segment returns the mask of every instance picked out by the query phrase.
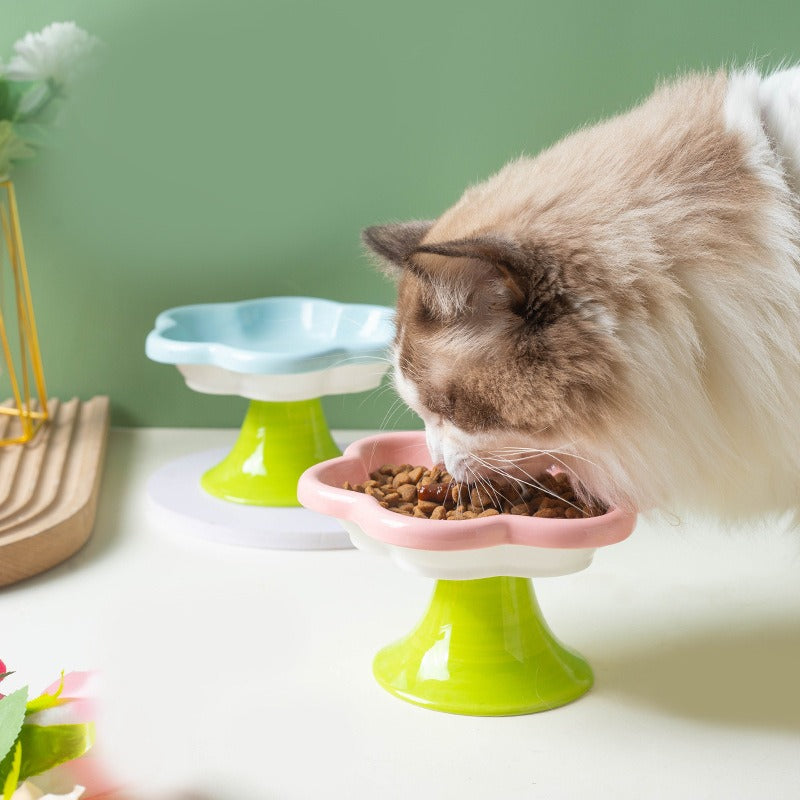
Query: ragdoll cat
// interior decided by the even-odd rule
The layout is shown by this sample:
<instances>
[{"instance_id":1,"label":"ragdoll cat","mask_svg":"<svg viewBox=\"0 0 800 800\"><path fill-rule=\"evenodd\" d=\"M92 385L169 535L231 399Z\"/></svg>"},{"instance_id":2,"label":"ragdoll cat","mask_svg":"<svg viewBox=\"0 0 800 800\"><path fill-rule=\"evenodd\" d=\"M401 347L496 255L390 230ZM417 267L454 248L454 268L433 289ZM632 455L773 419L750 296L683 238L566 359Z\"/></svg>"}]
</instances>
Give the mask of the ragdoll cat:
<instances>
[{"instance_id":1,"label":"ragdoll cat","mask_svg":"<svg viewBox=\"0 0 800 800\"><path fill-rule=\"evenodd\" d=\"M394 356L396 385L402 397L424 420L431 454L458 479L518 470L525 456L541 451L570 472L583 493L628 509L706 510L729 516L795 508L800 498L800 67L763 78L754 71L690 75L662 87L632 111L574 133L533 158L520 158L471 189L437 220L371 227L363 233L366 245L399 276Z\"/></svg>"}]
</instances>

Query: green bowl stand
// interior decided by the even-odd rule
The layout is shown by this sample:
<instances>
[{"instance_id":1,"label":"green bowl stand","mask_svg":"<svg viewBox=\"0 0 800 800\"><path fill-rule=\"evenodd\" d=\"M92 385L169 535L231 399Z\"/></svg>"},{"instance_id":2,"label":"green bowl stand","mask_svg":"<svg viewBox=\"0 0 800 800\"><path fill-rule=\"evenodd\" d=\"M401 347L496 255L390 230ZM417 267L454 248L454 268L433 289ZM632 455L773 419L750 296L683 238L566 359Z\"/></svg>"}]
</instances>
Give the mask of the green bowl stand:
<instances>
[{"instance_id":1,"label":"green bowl stand","mask_svg":"<svg viewBox=\"0 0 800 800\"><path fill-rule=\"evenodd\" d=\"M529 578L494 577L474 580L438 580L426 615L410 635L378 652L373 664L374 675L383 688L401 699L430 709L458 714L485 716L520 715L551 709L573 701L589 690L593 682L592 670L584 659L558 642L544 621Z\"/></svg>"},{"instance_id":2,"label":"green bowl stand","mask_svg":"<svg viewBox=\"0 0 800 800\"><path fill-rule=\"evenodd\" d=\"M218 498L237 503L266 506L300 506L297 497L297 481L307 467L342 454L329 432L320 399L283 402L251 401L236 443L222 462L205 472L201 479L201 485L206 492Z\"/></svg>"}]
</instances>

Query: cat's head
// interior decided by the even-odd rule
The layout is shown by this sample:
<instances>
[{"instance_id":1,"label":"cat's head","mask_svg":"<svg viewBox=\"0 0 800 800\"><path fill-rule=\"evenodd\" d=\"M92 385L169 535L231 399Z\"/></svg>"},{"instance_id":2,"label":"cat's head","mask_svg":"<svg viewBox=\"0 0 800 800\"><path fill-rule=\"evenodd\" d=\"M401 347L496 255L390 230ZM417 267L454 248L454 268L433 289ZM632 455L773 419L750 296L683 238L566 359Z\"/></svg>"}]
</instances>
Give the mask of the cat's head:
<instances>
[{"instance_id":1,"label":"cat's head","mask_svg":"<svg viewBox=\"0 0 800 800\"><path fill-rule=\"evenodd\" d=\"M593 448L584 446L602 439L625 416L620 380L625 359L616 335L615 315L602 270L592 269L590 252L544 235L521 238L509 230L495 229L454 234L453 222L446 216L435 222L413 222L372 227L363 232L364 243L398 281L394 374L398 393L424 421L432 459L443 462L457 480L469 480L495 472L530 472L528 458L537 451L546 451L551 462L565 466L586 492L604 491L584 454ZM626 499L617 496L606 498L619 503Z\"/></svg>"}]
</instances>

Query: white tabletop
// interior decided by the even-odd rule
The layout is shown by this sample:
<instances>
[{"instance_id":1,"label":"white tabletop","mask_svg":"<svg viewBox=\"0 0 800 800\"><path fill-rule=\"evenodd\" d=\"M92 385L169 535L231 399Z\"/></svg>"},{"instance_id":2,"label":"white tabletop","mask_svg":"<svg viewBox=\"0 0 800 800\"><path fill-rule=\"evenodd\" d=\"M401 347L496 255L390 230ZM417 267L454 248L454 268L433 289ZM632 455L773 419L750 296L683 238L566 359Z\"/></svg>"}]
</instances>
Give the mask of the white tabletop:
<instances>
[{"instance_id":1,"label":"white tabletop","mask_svg":"<svg viewBox=\"0 0 800 800\"><path fill-rule=\"evenodd\" d=\"M49 573L0 592L0 657L17 673L4 687L48 685L60 669L101 668L106 684L98 736L118 774L151 786L194 788L216 799L403 798L648 798L800 798L800 534L775 523L723 532L699 521L642 520L630 540L600 552L587 572L534 582L544 615L559 638L585 655L595 669L596 687L574 704L542 714L508 718L469 718L423 710L390 697L371 677L373 653L412 628L427 605L433 582L400 571L387 560L355 551L297 552L237 549L159 530L148 517L144 483L153 470L174 457L232 442L233 430L113 430L94 537L82 553Z\"/></svg>"}]
</instances>

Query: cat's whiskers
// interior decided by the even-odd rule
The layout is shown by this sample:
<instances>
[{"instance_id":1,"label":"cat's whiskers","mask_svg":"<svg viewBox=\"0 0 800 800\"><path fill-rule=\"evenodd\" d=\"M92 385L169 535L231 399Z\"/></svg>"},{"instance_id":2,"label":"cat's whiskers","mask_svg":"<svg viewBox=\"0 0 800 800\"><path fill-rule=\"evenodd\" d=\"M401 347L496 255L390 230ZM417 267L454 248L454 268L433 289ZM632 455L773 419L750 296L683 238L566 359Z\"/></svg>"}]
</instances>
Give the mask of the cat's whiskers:
<instances>
[{"instance_id":1,"label":"cat's whiskers","mask_svg":"<svg viewBox=\"0 0 800 800\"><path fill-rule=\"evenodd\" d=\"M364 403L368 400L376 401L380 399L388 392L393 391L394 387L390 381L384 383L365 393L365 397L360 401L358 408L361 409Z\"/></svg>"},{"instance_id":2,"label":"cat's whiskers","mask_svg":"<svg viewBox=\"0 0 800 800\"><path fill-rule=\"evenodd\" d=\"M398 361L397 365L393 365L398 371L401 367L405 377L409 378L418 384L423 376L422 371L415 365L411 363L407 357L404 357L402 362Z\"/></svg>"},{"instance_id":3,"label":"cat's whiskers","mask_svg":"<svg viewBox=\"0 0 800 800\"><path fill-rule=\"evenodd\" d=\"M500 467L487 462L472 452L471 456L476 462L492 472L496 473L507 480L531 487L539 490L550 496L563 502L575 509L585 516L585 512L578 506L562 497L557 493L549 489L539 482L534 476L527 475L531 482L522 479L513 475Z\"/></svg>"},{"instance_id":4,"label":"cat's whiskers","mask_svg":"<svg viewBox=\"0 0 800 800\"><path fill-rule=\"evenodd\" d=\"M528 460L532 455L537 457L542 456L546 456L552 459L559 464L576 479L579 484L583 483L582 479L576 470L565 461L557 457L554 453L562 453L560 451L541 450L530 448L516 452L522 452L526 454L517 459L507 459L497 456L498 460L517 466L521 462ZM571 452L564 455L572 456ZM581 459L592 463L588 459ZM598 467L603 472L602 468Z\"/></svg>"},{"instance_id":5,"label":"cat's whiskers","mask_svg":"<svg viewBox=\"0 0 800 800\"><path fill-rule=\"evenodd\" d=\"M381 430L385 430L393 425L406 408L401 398L397 398L393 403L385 419L384 425L382 425Z\"/></svg>"},{"instance_id":6,"label":"cat's whiskers","mask_svg":"<svg viewBox=\"0 0 800 800\"><path fill-rule=\"evenodd\" d=\"M498 498L502 500L508 499L501 495L487 478L483 477L469 466L468 464L464 464L469 474L472 475L479 487L485 490L490 497L494 497L495 502L498 506L503 504L497 502ZM479 502L481 509L481 513L486 510L479 492Z\"/></svg>"},{"instance_id":7,"label":"cat's whiskers","mask_svg":"<svg viewBox=\"0 0 800 800\"><path fill-rule=\"evenodd\" d=\"M475 484L476 482L480 487L482 484L480 477L472 468L465 464L468 474L474 478ZM482 499L480 497L480 492L479 495L479 501L482 513L485 510ZM471 499L470 497L470 505L471 503Z\"/></svg>"},{"instance_id":8,"label":"cat's whiskers","mask_svg":"<svg viewBox=\"0 0 800 800\"><path fill-rule=\"evenodd\" d=\"M507 497L499 491L489 478L482 476L467 464L465 464L467 471L474 476L480 487L484 489L489 496L494 498L495 504L502 507L502 501L507 501L513 504L511 498ZM481 499L481 506L482 512L486 510ZM471 452L469 455L472 456Z\"/></svg>"},{"instance_id":9,"label":"cat's whiskers","mask_svg":"<svg viewBox=\"0 0 800 800\"><path fill-rule=\"evenodd\" d=\"M537 457L546 456L562 466L577 478L579 478L577 471L566 462L555 455L556 451L539 450L532 454L528 453L518 458L506 458L496 455L495 458L504 463L516 466L529 460L532 456Z\"/></svg>"},{"instance_id":10,"label":"cat's whiskers","mask_svg":"<svg viewBox=\"0 0 800 800\"><path fill-rule=\"evenodd\" d=\"M387 364L391 367L392 363L386 356L378 356L358 355L356 356L352 356L344 357L332 363L330 367L336 367L344 365L350 362L356 361L360 363L364 363L377 362Z\"/></svg>"},{"instance_id":11,"label":"cat's whiskers","mask_svg":"<svg viewBox=\"0 0 800 800\"><path fill-rule=\"evenodd\" d=\"M484 477L487 492L495 498L496 502L498 498L501 500L506 501L514 505L512 498L506 496L501 492L497 488L490 479ZM520 494L519 488L517 491L518 495ZM497 504L502 507L501 503Z\"/></svg>"},{"instance_id":12,"label":"cat's whiskers","mask_svg":"<svg viewBox=\"0 0 800 800\"><path fill-rule=\"evenodd\" d=\"M552 457L555 461L561 465L576 478L579 483L581 482L581 478L577 472L565 462L552 455L551 453L547 453L548 456ZM514 463L516 462L508 461L508 463ZM565 500L564 502L569 502ZM500 460L507 461L502 459Z\"/></svg>"},{"instance_id":13,"label":"cat's whiskers","mask_svg":"<svg viewBox=\"0 0 800 800\"><path fill-rule=\"evenodd\" d=\"M402 411L402 399L397 396L391 405L384 415L383 419L379 427L379 431L384 431L387 427L390 421L390 416L396 414L398 410L398 406ZM375 454L379 441L376 439L369 457L368 462L370 464L374 463Z\"/></svg>"},{"instance_id":14,"label":"cat's whiskers","mask_svg":"<svg viewBox=\"0 0 800 800\"><path fill-rule=\"evenodd\" d=\"M583 461L608 476L610 473L598 463L577 454L571 451L555 449L541 450L533 448L518 449L510 448L500 448L492 452L506 452L510 454L519 454L519 461L523 461L532 456L540 455L555 456L555 454L561 455Z\"/></svg>"}]
</instances>

